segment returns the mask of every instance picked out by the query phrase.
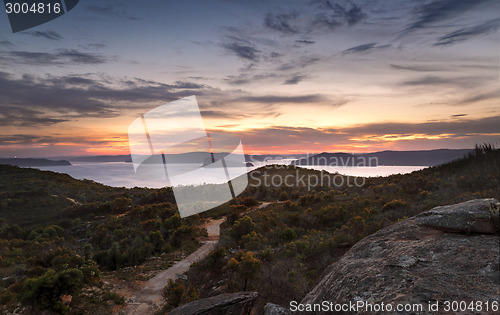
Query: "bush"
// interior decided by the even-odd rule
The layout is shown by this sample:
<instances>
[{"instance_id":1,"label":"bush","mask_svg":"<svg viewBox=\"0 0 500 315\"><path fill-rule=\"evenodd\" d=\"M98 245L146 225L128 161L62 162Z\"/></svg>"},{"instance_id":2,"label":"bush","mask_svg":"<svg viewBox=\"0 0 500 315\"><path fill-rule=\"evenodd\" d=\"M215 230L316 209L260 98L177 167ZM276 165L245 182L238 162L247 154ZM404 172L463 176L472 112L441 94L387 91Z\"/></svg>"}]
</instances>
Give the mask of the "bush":
<instances>
[{"instance_id":1,"label":"bush","mask_svg":"<svg viewBox=\"0 0 500 315\"><path fill-rule=\"evenodd\" d=\"M403 200L399 199L395 199L383 205L382 209L384 210L388 210L402 208L407 206L407 203Z\"/></svg>"},{"instance_id":2,"label":"bush","mask_svg":"<svg viewBox=\"0 0 500 315\"><path fill-rule=\"evenodd\" d=\"M246 197L242 200L242 204L248 207L250 207L254 206L258 204L258 202L254 197L250 196L251 197Z\"/></svg>"},{"instance_id":3,"label":"bush","mask_svg":"<svg viewBox=\"0 0 500 315\"><path fill-rule=\"evenodd\" d=\"M221 269L226 263L225 257L226 255L226 250L223 246L219 248L210 252L206 259L208 267L212 269Z\"/></svg>"},{"instance_id":4,"label":"bush","mask_svg":"<svg viewBox=\"0 0 500 315\"><path fill-rule=\"evenodd\" d=\"M297 239L297 233L291 228L287 228L286 230L282 231L281 235L280 235L282 239L286 242L288 242L294 240L296 237Z\"/></svg>"},{"instance_id":5,"label":"bush","mask_svg":"<svg viewBox=\"0 0 500 315\"><path fill-rule=\"evenodd\" d=\"M231 228L229 232L232 237L237 241L239 241L243 235L249 234L250 233L255 230L255 224L252 219L248 216L244 216L244 217L236 221L232 228Z\"/></svg>"},{"instance_id":6,"label":"bush","mask_svg":"<svg viewBox=\"0 0 500 315\"><path fill-rule=\"evenodd\" d=\"M170 278L168 284L164 289L164 296L167 302L170 307L177 307L183 304L199 299L199 295L198 291L194 288L190 287L186 289L186 287L182 282L182 280L176 280L175 282Z\"/></svg>"}]
</instances>

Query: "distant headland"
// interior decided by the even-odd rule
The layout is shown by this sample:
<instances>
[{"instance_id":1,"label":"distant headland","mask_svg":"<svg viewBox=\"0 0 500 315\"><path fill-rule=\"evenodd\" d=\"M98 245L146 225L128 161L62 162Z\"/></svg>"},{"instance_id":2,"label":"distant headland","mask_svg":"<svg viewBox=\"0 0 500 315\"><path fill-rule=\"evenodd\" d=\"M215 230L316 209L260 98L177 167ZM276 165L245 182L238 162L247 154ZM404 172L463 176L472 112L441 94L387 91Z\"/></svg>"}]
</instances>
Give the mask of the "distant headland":
<instances>
[{"instance_id":1,"label":"distant headland","mask_svg":"<svg viewBox=\"0 0 500 315\"><path fill-rule=\"evenodd\" d=\"M5 164L22 167L29 167L52 166L68 166L73 165L69 161L65 160L51 160L40 158L0 158L0 164Z\"/></svg>"}]
</instances>

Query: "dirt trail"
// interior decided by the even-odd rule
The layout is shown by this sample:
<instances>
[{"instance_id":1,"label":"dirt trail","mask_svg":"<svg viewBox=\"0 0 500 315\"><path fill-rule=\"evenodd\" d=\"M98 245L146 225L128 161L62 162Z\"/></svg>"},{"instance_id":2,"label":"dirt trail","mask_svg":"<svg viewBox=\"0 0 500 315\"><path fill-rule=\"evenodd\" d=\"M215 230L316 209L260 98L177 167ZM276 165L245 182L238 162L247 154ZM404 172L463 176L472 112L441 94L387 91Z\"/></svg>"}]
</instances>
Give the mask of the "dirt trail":
<instances>
[{"instance_id":1,"label":"dirt trail","mask_svg":"<svg viewBox=\"0 0 500 315\"><path fill-rule=\"evenodd\" d=\"M207 229L208 235L200 241L204 244L189 256L173 265L172 267L160 272L155 276L147 281L138 284L139 287L133 292L136 294L130 294L130 291L122 290L118 289L117 292L125 296L126 300L126 307L119 310L119 314L151 314L160 309L164 302L163 291L169 279L174 280L187 271L193 263L201 260L207 256L215 247L218 242L220 233L220 225L224 222L226 218L216 220L210 219L207 223L202 226ZM274 202L264 202L244 214L267 207Z\"/></svg>"},{"instance_id":2,"label":"dirt trail","mask_svg":"<svg viewBox=\"0 0 500 315\"><path fill-rule=\"evenodd\" d=\"M174 280L188 270L191 265L207 256L214 248L217 244L220 232L220 225L226 218L215 220L210 220L206 225L208 236L203 242L204 244L189 256L173 265L173 266L159 273L149 280L144 282L141 289L137 290L135 295L130 296L127 300L128 307L121 310L124 314L151 314L158 310L164 303L163 290L170 278Z\"/></svg>"}]
</instances>

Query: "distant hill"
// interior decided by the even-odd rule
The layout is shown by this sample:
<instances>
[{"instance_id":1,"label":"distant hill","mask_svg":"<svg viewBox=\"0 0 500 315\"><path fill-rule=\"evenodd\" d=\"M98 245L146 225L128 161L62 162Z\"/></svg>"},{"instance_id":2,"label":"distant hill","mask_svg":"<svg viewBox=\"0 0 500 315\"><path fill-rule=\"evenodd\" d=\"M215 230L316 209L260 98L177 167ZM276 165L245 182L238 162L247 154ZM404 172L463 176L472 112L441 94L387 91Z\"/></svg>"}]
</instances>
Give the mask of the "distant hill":
<instances>
[{"instance_id":1,"label":"distant hill","mask_svg":"<svg viewBox=\"0 0 500 315\"><path fill-rule=\"evenodd\" d=\"M28 167L51 166L68 166L73 165L69 161L65 160L51 160L39 158L0 158L0 164L3 164L24 167Z\"/></svg>"},{"instance_id":2,"label":"distant hill","mask_svg":"<svg viewBox=\"0 0 500 315\"><path fill-rule=\"evenodd\" d=\"M289 155L291 154L277 154L245 155L246 162L261 162L272 160L299 159L291 163L293 165L316 165L347 166L375 166L379 165L394 166L433 166L445 163L462 157L472 150L466 149L437 149L439 150L417 151L385 151L370 153L359 154L343 153L333 153L325 152L313 155L301 154ZM198 163L203 164L210 155L210 152L190 152L178 154L165 154L166 163ZM132 162L130 155L103 155L99 156L64 157L67 161L74 162L102 163L111 162ZM213 157L217 160L229 154L227 153L215 153ZM154 158L144 163L162 163L161 159Z\"/></svg>"},{"instance_id":3,"label":"distant hill","mask_svg":"<svg viewBox=\"0 0 500 315\"><path fill-rule=\"evenodd\" d=\"M126 162L130 159L130 155L103 155L99 156L91 156L71 157L67 158L69 161L74 162L96 162L100 163L107 162Z\"/></svg>"},{"instance_id":4,"label":"distant hill","mask_svg":"<svg viewBox=\"0 0 500 315\"><path fill-rule=\"evenodd\" d=\"M297 159L306 158L311 155L303 154L292 154L294 155L288 154L281 154L283 155L275 154L265 154L261 155L245 155L246 161L249 162L262 162L270 160L276 160L293 159Z\"/></svg>"},{"instance_id":5,"label":"distant hill","mask_svg":"<svg viewBox=\"0 0 500 315\"><path fill-rule=\"evenodd\" d=\"M176 203L171 189L162 189L111 187L89 180L78 180L66 174L8 165L0 165L0 224L3 218L14 224L25 225L39 224L63 220L69 217L68 209L82 204L92 205L87 211L96 215L110 207L114 198L127 197L139 204L158 201Z\"/></svg>"},{"instance_id":6,"label":"distant hill","mask_svg":"<svg viewBox=\"0 0 500 315\"><path fill-rule=\"evenodd\" d=\"M102 155L98 156L83 156L73 157L67 156L50 158L53 159L64 159L73 162L103 163L108 162L126 162L131 163L132 161L130 155ZM202 163L210 152L187 152L189 153L171 154L164 154L168 163ZM245 158L246 162L261 162L267 160L294 159L306 158L308 155L304 154L288 155L268 154L270 155L247 155L246 153ZM221 157L225 156L229 153L215 153L214 156L217 160Z\"/></svg>"},{"instance_id":7,"label":"distant hill","mask_svg":"<svg viewBox=\"0 0 500 315\"><path fill-rule=\"evenodd\" d=\"M417 151L386 151L361 154L339 153L329 153L325 152L320 154L315 155L292 162L292 165L297 165L348 166L435 166L461 158L473 150L465 149L437 149L439 150Z\"/></svg>"}]
</instances>

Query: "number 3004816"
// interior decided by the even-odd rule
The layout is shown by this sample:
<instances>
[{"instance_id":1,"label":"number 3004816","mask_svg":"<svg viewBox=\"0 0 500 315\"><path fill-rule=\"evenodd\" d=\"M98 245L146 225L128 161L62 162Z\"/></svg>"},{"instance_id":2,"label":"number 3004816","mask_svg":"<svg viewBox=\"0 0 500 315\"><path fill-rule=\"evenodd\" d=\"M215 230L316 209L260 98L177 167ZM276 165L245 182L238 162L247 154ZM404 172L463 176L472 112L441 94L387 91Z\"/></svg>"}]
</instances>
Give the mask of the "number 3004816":
<instances>
[{"instance_id":1,"label":"number 3004816","mask_svg":"<svg viewBox=\"0 0 500 315\"><path fill-rule=\"evenodd\" d=\"M30 13L35 14L49 14L53 13L57 14L61 12L61 4L57 2L55 3L22 3L17 2L13 3L5 3L6 9L6 14L26 14Z\"/></svg>"}]
</instances>

